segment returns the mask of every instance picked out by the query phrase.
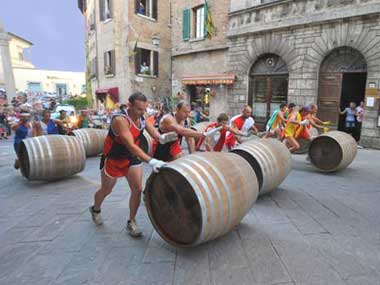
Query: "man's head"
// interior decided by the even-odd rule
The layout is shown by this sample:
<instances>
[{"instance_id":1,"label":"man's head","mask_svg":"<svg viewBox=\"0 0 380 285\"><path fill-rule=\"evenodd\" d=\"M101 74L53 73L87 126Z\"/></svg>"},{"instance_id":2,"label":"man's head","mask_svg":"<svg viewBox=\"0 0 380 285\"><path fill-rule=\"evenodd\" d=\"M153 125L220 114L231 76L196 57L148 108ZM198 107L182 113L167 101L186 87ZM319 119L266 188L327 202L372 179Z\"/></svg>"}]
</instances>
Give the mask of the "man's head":
<instances>
[{"instance_id":1,"label":"man's head","mask_svg":"<svg viewBox=\"0 0 380 285\"><path fill-rule=\"evenodd\" d=\"M146 111L147 105L147 101L148 101L146 97L143 93L139 92L136 92L129 96L128 100L131 114L130 115L138 117L140 117L144 115Z\"/></svg>"},{"instance_id":2,"label":"man's head","mask_svg":"<svg viewBox=\"0 0 380 285\"><path fill-rule=\"evenodd\" d=\"M46 121L50 120L51 114L49 110L44 110L42 113L43 119Z\"/></svg>"},{"instance_id":3,"label":"man's head","mask_svg":"<svg viewBox=\"0 0 380 285\"><path fill-rule=\"evenodd\" d=\"M65 118L66 116L66 111L65 110L61 110L59 111L60 115L61 118Z\"/></svg>"},{"instance_id":4,"label":"man's head","mask_svg":"<svg viewBox=\"0 0 380 285\"><path fill-rule=\"evenodd\" d=\"M31 116L30 117L30 113L28 113L24 112L26 113L21 113L20 116L20 121L25 123L26 122L29 120Z\"/></svg>"},{"instance_id":5,"label":"man's head","mask_svg":"<svg viewBox=\"0 0 380 285\"><path fill-rule=\"evenodd\" d=\"M283 104L280 104L280 110L283 112L285 112L287 108L287 105L285 103L281 103Z\"/></svg>"},{"instance_id":6,"label":"man's head","mask_svg":"<svg viewBox=\"0 0 380 285\"><path fill-rule=\"evenodd\" d=\"M120 110L121 112L126 111L127 107L127 105L125 104L121 104L120 106Z\"/></svg>"},{"instance_id":7,"label":"man's head","mask_svg":"<svg viewBox=\"0 0 380 285\"><path fill-rule=\"evenodd\" d=\"M252 114L252 108L250 106L246 105L245 105L242 111L242 116L245 118L247 118L251 116Z\"/></svg>"},{"instance_id":8,"label":"man's head","mask_svg":"<svg viewBox=\"0 0 380 285\"><path fill-rule=\"evenodd\" d=\"M310 107L310 113L312 114L316 114L318 111L318 106L315 104L311 104L309 105Z\"/></svg>"},{"instance_id":9,"label":"man's head","mask_svg":"<svg viewBox=\"0 0 380 285\"><path fill-rule=\"evenodd\" d=\"M223 127L227 125L228 123L228 119L229 119L227 114L223 113L221 113L217 118L217 125L219 126L223 126Z\"/></svg>"},{"instance_id":10,"label":"man's head","mask_svg":"<svg viewBox=\"0 0 380 285\"><path fill-rule=\"evenodd\" d=\"M181 101L177 104L176 109L176 116L180 121L185 120L188 116L191 110L190 105L184 101Z\"/></svg>"},{"instance_id":11,"label":"man's head","mask_svg":"<svg viewBox=\"0 0 380 285\"><path fill-rule=\"evenodd\" d=\"M296 105L294 103L290 103L288 106L288 111L291 112L295 109Z\"/></svg>"},{"instance_id":12,"label":"man's head","mask_svg":"<svg viewBox=\"0 0 380 285\"><path fill-rule=\"evenodd\" d=\"M310 109L311 110L309 105L304 105L306 106L301 107L299 111L299 113L303 114L301 115L306 115L310 113Z\"/></svg>"}]
</instances>

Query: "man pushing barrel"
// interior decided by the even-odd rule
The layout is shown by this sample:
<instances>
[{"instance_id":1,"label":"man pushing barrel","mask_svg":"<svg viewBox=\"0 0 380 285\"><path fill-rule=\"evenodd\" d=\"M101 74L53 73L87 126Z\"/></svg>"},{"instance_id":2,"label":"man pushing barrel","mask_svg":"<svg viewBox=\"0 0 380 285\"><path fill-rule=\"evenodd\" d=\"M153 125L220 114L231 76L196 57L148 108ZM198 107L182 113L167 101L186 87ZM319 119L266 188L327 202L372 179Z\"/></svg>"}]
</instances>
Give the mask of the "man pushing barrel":
<instances>
[{"instance_id":1,"label":"man pushing barrel","mask_svg":"<svg viewBox=\"0 0 380 285\"><path fill-rule=\"evenodd\" d=\"M103 222L101 216L101 206L104 200L112 191L119 177L126 177L131 190L131 195L129 203L130 211L129 219L127 222L127 229L130 235L136 237L143 235L136 223L135 219L140 203L141 197L143 168L142 167L142 161L147 162L153 169L156 173L165 164L164 162L150 157L139 147L139 143L140 139L143 134L144 128L154 138L163 143L176 138L176 134L160 135L147 119L146 112L147 104L147 100L146 96L139 92L131 95L128 100L129 102L128 107L125 113L116 115L112 119L108 134L105 141L100 167L101 171L101 187L96 193L94 199L94 205L89 208L93 220L96 225L101 225Z\"/></svg>"},{"instance_id":2,"label":"man pushing barrel","mask_svg":"<svg viewBox=\"0 0 380 285\"><path fill-rule=\"evenodd\" d=\"M182 101L177 104L176 108L176 112L172 115L171 113L164 115L159 124L159 133L164 134L170 132L174 132L178 134L178 139L174 141L170 142L162 143L157 140L154 141L153 148L154 158L164 161L172 161L182 156L182 150L181 145L182 141L182 137L191 138L200 138L203 136L205 137L213 134L217 130L213 130L210 132L205 133L197 132L185 126L186 119L188 118L190 111L190 105L183 101Z\"/></svg>"}]
</instances>

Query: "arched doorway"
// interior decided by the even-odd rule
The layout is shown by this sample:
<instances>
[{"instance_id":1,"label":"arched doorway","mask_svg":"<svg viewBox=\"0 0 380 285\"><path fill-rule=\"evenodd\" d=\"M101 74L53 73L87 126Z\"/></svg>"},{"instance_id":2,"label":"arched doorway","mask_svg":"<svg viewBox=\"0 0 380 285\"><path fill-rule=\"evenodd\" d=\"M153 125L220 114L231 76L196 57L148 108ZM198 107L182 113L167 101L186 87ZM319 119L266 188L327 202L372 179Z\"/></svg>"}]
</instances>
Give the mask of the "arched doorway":
<instances>
[{"instance_id":1,"label":"arched doorway","mask_svg":"<svg viewBox=\"0 0 380 285\"><path fill-rule=\"evenodd\" d=\"M271 114L278 108L281 103L287 103L288 87L288 70L287 65L277 54L263 54L253 65L249 74L249 85L248 104L253 107L256 121L259 127L264 127Z\"/></svg>"},{"instance_id":2,"label":"arched doorway","mask_svg":"<svg viewBox=\"0 0 380 285\"><path fill-rule=\"evenodd\" d=\"M364 100L367 72L367 67L366 60L360 52L350 47L340 47L329 53L321 63L319 78L319 89L318 102L319 110L318 115L323 121L332 121L332 127L340 130L344 130L344 116L339 116L339 109L343 109L348 106L350 102L354 102L358 105Z\"/></svg>"}]
</instances>

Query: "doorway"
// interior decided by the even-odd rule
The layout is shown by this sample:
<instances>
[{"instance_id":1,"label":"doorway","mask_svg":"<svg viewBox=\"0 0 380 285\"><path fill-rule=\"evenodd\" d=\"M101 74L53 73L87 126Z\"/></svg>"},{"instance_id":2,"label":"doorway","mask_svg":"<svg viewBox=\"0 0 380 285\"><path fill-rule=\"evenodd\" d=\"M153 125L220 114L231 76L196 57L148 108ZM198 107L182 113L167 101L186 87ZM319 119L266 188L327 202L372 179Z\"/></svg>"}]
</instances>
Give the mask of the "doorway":
<instances>
[{"instance_id":1,"label":"doorway","mask_svg":"<svg viewBox=\"0 0 380 285\"><path fill-rule=\"evenodd\" d=\"M358 105L364 98L367 74L367 66L366 61L360 52L350 47L341 47L334 50L329 54L325 58L322 62L320 69L319 81L318 108L319 106L318 116L322 121L331 121L331 128L341 130L345 130L344 126L345 116L340 116L339 111L347 107L350 102L354 102Z\"/></svg>"},{"instance_id":2,"label":"doorway","mask_svg":"<svg viewBox=\"0 0 380 285\"><path fill-rule=\"evenodd\" d=\"M343 110L349 106L350 102L354 102L358 107L361 101L364 101L367 73L343 73L342 84L342 89L340 103L340 109ZM345 127L344 122L345 118L344 116L340 116L338 127L338 130L344 131Z\"/></svg>"},{"instance_id":3,"label":"doorway","mask_svg":"<svg viewBox=\"0 0 380 285\"><path fill-rule=\"evenodd\" d=\"M250 71L249 78L249 83L248 104L253 107L253 115L254 113L256 123L259 129L265 129L265 124L276 109L283 103L287 103L288 89L288 69L286 64L278 55L272 54L264 54L255 62Z\"/></svg>"}]
</instances>

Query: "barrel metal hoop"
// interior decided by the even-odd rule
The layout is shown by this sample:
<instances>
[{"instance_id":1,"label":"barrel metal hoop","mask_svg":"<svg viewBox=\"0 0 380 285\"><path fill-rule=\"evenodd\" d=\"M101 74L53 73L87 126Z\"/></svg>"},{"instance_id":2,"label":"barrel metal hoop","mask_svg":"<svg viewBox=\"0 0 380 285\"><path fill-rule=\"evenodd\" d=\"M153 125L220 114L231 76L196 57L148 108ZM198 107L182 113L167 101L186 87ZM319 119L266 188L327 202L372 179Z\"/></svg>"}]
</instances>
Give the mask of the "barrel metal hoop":
<instances>
[{"instance_id":1,"label":"barrel metal hoop","mask_svg":"<svg viewBox=\"0 0 380 285\"><path fill-rule=\"evenodd\" d=\"M205 173L208 180L211 183L213 191L216 195L217 196L219 213L219 217L218 222L219 220L219 225L222 225L223 223L223 201L220 193L218 190L217 192L218 188L214 179L211 175L207 175L208 173L208 171L199 163L193 160L192 163L198 167ZM221 233L213 231L213 235L212 236L210 231L211 238L210 236L211 239L217 237ZM222 228L218 226L216 228L214 223L213 225L216 230Z\"/></svg>"},{"instance_id":2,"label":"barrel metal hoop","mask_svg":"<svg viewBox=\"0 0 380 285\"><path fill-rule=\"evenodd\" d=\"M57 169L57 168L54 164L53 156L50 143L49 142L47 139L47 136L43 136L40 138L44 140L46 145L46 149L48 154L49 159L48 159L50 166L51 167L47 167L47 164L46 166L48 171L50 170L51 173L46 173L47 176L52 176L53 178L56 173ZM43 160L46 162L46 159Z\"/></svg>"},{"instance_id":3,"label":"barrel metal hoop","mask_svg":"<svg viewBox=\"0 0 380 285\"><path fill-rule=\"evenodd\" d=\"M48 177L46 171L46 166L44 156L43 148L41 144L40 137L37 137L35 141L36 141L37 146L39 150L39 153L36 154L40 154L40 159L38 159L38 155L37 155L37 159L41 162L42 166L43 167L39 168L41 170L40 173L37 174L37 176L46 177Z\"/></svg>"},{"instance_id":4,"label":"barrel metal hoop","mask_svg":"<svg viewBox=\"0 0 380 285\"><path fill-rule=\"evenodd\" d=\"M227 195L228 199L228 223L227 227L230 227L232 222L232 196L227 183L223 175L215 166L211 164L204 158L198 155L195 154L192 156L196 157L209 165L214 171L217 175L221 182L222 182L224 189L223 189Z\"/></svg>"},{"instance_id":5,"label":"barrel metal hoop","mask_svg":"<svg viewBox=\"0 0 380 285\"><path fill-rule=\"evenodd\" d=\"M195 245L206 239L204 239L205 231L205 226L207 223L207 209L205 205L205 202L202 195L200 194L200 190L194 180L188 176L184 176L185 178L193 188L198 199L201 208L202 216L202 227L200 235L198 239L193 245ZM170 168L176 171L180 174L183 175L184 172L185 174L185 171L181 166L177 164L176 165L172 165L168 164L170 165L165 166L165 168Z\"/></svg>"},{"instance_id":6,"label":"barrel metal hoop","mask_svg":"<svg viewBox=\"0 0 380 285\"><path fill-rule=\"evenodd\" d=\"M187 165L185 161L183 162L179 162L180 165L185 168L190 172L193 173L198 180L200 182L203 189L206 194L209 204L211 219L210 224L207 223L207 227L208 229L205 235L206 240L210 239L210 237L212 233L212 229L215 224L215 207L213 207L212 202L212 195L207 185L199 173L196 171L188 164ZM187 163L191 163L193 161L187 160ZM202 193L204 192L199 189L201 194Z\"/></svg>"}]
</instances>

